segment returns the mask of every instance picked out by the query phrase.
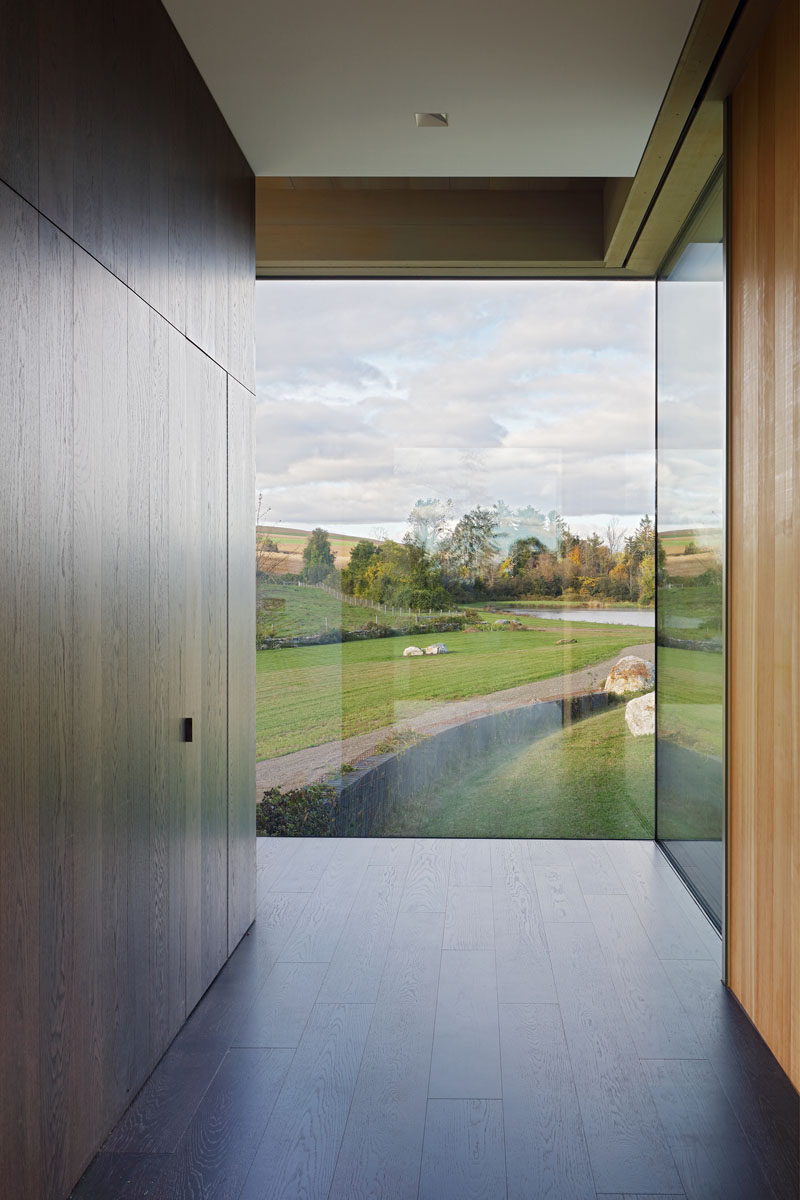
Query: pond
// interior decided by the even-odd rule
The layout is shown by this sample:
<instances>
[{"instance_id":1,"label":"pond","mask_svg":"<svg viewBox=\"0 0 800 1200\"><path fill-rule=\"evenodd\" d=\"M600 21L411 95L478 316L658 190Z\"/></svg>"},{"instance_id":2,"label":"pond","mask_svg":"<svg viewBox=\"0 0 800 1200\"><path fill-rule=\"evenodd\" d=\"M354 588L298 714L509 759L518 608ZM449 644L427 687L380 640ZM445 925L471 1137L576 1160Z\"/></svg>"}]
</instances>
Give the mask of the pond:
<instances>
[{"instance_id":1,"label":"pond","mask_svg":"<svg viewBox=\"0 0 800 1200\"><path fill-rule=\"evenodd\" d=\"M555 610L516 608L512 611L518 615L535 617L539 619L586 622L601 624L615 624L639 626L645 628L654 628L655 622L654 610L640 609L625 610L621 609L569 609ZM511 609L507 613L511 616Z\"/></svg>"}]
</instances>

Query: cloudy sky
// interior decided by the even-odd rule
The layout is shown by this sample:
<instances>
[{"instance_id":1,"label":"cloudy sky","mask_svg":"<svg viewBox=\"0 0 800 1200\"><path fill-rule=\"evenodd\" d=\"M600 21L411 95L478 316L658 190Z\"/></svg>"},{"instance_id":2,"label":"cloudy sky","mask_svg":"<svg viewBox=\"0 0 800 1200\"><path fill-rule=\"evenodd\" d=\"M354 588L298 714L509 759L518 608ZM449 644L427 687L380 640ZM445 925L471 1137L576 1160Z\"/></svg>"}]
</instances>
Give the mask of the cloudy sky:
<instances>
[{"instance_id":1,"label":"cloudy sky","mask_svg":"<svg viewBox=\"0 0 800 1200\"><path fill-rule=\"evenodd\" d=\"M654 507L654 284L633 282L537 281L277 281L257 283L257 483L270 523L364 534L379 530L399 537L413 503L421 497L453 498L457 512L501 499L513 507L528 505L561 512L576 530L602 529L612 513L628 529Z\"/></svg>"}]
</instances>

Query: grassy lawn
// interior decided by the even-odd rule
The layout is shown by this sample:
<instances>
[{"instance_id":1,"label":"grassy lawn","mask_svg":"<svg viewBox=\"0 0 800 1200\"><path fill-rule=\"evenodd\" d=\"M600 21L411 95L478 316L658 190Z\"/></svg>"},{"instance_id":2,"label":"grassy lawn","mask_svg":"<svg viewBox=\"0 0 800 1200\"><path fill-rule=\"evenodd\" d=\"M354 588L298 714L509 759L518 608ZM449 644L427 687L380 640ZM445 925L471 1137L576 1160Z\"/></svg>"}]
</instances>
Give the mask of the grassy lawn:
<instances>
[{"instance_id":1,"label":"grassy lawn","mask_svg":"<svg viewBox=\"0 0 800 1200\"><path fill-rule=\"evenodd\" d=\"M330 628L357 629L376 621L376 615L379 623L388 623L390 616L376 609L341 603L319 589L292 585L271 585L259 584L257 598L259 606L265 600L273 602L268 609L267 621L274 627L274 636L300 636L317 634L326 628L326 619Z\"/></svg>"},{"instance_id":2,"label":"grassy lawn","mask_svg":"<svg viewBox=\"0 0 800 1200\"><path fill-rule=\"evenodd\" d=\"M490 631L402 637L331 645L257 652L256 705L257 757L261 759L378 729L425 710L431 703L480 695L564 674L612 657L625 646L652 641L652 632L641 627L577 624L538 631ZM427 645L443 639L451 652L448 656L401 657L408 644ZM577 639L573 644L555 645L562 636Z\"/></svg>"},{"instance_id":3,"label":"grassy lawn","mask_svg":"<svg viewBox=\"0 0 800 1200\"><path fill-rule=\"evenodd\" d=\"M659 589L659 620L662 633L667 636L691 640L706 640L721 636L722 628L723 602L721 584L706 584L687 587L668 587Z\"/></svg>"},{"instance_id":4,"label":"grassy lawn","mask_svg":"<svg viewBox=\"0 0 800 1200\"><path fill-rule=\"evenodd\" d=\"M723 654L658 646L657 652L659 723L659 737L668 738L687 748L706 754L721 756L723 748L723 699L724 665Z\"/></svg>"},{"instance_id":5,"label":"grassy lawn","mask_svg":"<svg viewBox=\"0 0 800 1200\"><path fill-rule=\"evenodd\" d=\"M653 736L633 738L625 723L624 704L520 748L503 747L486 756L410 799L405 810L385 831L386 835L431 837L566 838L648 838L653 836L654 776Z\"/></svg>"}]
</instances>

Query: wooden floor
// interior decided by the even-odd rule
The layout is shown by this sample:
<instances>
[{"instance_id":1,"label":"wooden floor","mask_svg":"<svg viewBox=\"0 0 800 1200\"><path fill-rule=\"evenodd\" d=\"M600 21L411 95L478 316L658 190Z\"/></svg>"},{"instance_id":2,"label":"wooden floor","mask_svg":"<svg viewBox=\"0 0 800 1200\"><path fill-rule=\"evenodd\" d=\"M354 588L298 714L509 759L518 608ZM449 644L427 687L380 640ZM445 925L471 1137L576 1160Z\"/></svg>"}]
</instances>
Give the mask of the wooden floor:
<instances>
[{"instance_id":1,"label":"wooden floor","mask_svg":"<svg viewBox=\"0 0 800 1200\"><path fill-rule=\"evenodd\" d=\"M746 1017L720 983L720 941L655 845L645 842L610 842L261 839L258 919L74 1192L80 1200L215 1198L250 1200L417 1200L587 1200L664 1195L699 1200L796 1200L798 1191L798 1097Z\"/></svg>"}]
</instances>

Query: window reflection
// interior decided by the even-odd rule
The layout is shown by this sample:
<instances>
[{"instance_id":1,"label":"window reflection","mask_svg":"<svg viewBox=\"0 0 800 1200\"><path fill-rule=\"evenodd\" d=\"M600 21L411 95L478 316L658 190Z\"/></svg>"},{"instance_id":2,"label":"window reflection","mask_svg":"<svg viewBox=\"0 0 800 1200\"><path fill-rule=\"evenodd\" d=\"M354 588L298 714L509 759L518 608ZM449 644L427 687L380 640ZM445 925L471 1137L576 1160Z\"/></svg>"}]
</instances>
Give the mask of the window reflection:
<instances>
[{"instance_id":1,"label":"window reflection","mask_svg":"<svg viewBox=\"0 0 800 1200\"><path fill-rule=\"evenodd\" d=\"M722 181L720 172L658 283L657 296L657 512L657 836L717 925L721 927L723 886L724 736L723 522L725 467L725 317L722 228Z\"/></svg>"}]
</instances>

